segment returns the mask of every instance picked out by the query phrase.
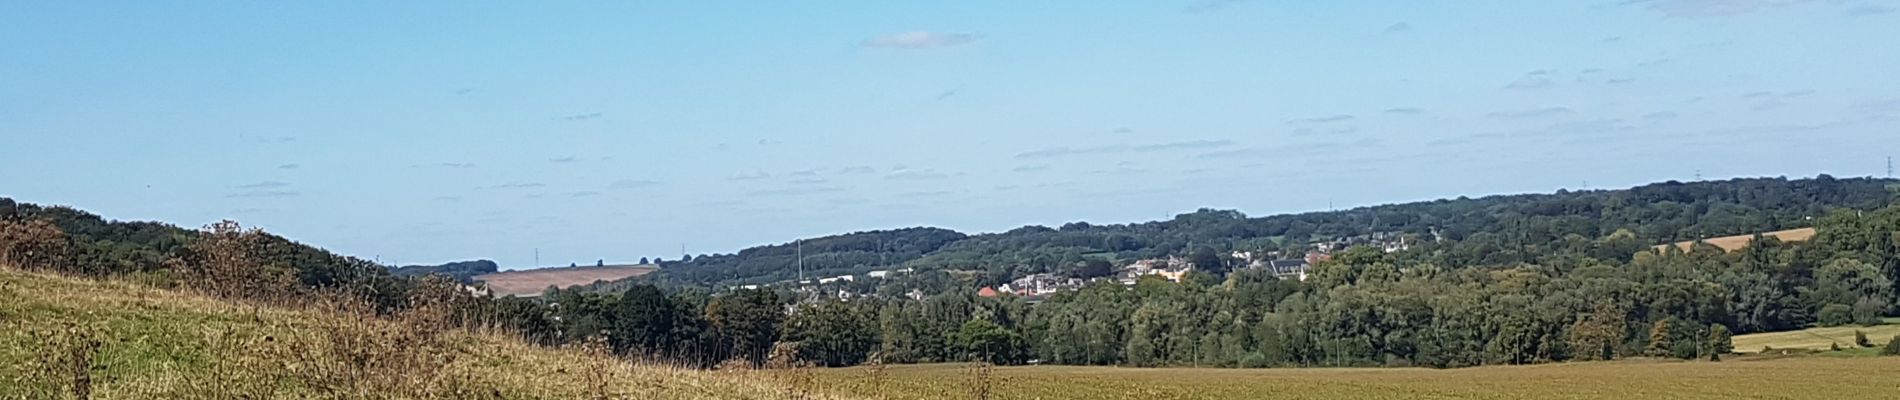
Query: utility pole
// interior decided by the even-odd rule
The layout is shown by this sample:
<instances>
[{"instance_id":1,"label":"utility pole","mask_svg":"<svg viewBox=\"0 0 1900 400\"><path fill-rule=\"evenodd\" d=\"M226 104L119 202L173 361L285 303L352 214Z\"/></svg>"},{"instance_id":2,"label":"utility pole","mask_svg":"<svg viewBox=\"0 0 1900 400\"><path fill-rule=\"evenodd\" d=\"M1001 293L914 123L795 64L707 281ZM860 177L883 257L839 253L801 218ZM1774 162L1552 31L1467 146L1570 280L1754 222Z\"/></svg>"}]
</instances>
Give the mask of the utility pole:
<instances>
[{"instance_id":1,"label":"utility pole","mask_svg":"<svg viewBox=\"0 0 1900 400\"><path fill-rule=\"evenodd\" d=\"M530 267L539 267L541 264L539 256L538 248L534 248L534 264Z\"/></svg>"},{"instance_id":2,"label":"utility pole","mask_svg":"<svg viewBox=\"0 0 1900 400\"><path fill-rule=\"evenodd\" d=\"M1886 160L1886 176L1889 180L1894 178L1894 174L1893 157L1889 156Z\"/></svg>"},{"instance_id":3,"label":"utility pole","mask_svg":"<svg viewBox=\"0 0 1900 400\"><path fill-rule=\"evenodd\" d=\"M798 278L802 284L804 280L804 259L802 255L802 239L795 240L798 272Z\"/></svg>"}]
</instances>

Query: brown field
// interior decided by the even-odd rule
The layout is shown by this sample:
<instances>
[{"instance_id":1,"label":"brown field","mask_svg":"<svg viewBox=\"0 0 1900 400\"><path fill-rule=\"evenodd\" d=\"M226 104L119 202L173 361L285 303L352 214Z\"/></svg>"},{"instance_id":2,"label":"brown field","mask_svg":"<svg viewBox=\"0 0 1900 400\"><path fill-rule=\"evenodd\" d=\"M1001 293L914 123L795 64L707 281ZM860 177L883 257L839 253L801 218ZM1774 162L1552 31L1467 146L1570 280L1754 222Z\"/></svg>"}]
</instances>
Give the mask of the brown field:
<instances>
[{"instance_id":1,"label":"brown field","mask_svg":"<svg viewBox=\"0 0 1900 400\"><path fill-rule=\"evenodd\" d=\"M612 281L639 276L658 270L658 267L651 265L608 265L565 268L551 268L500 272L475 276L474 280L484 283L497 296L514 295L524 297L538 296L549 286L562 288L593 283L597 281Z\"/></svg>"},{"instance_id":2,"label":"brown field","mask_svg":"<svg viewBox=\"0 0 1900 400\"><path fill-rule=\"evenodd\" d=\"M1750 234L1704 239L1700 241L1719 247L1727 251L1738 251L1749 245L1754 239L1755 234ZM1763 233L1763 237L1774 237L1783 242L1800 242L1812 239L1816 235L1816 231L1813 227ZM1685 241L1677 243L1653 246L1658 251L1665 250L1667 246L1674 245L1686 252L1691 250L1696 241Z\"/></svg>"},{"instance_id":3,"label":"brown field","mask_svg":"<svg viewBox=\"0 0 1900 400\"><path fill-rule=\"evenodd\" d=\"M1502 366L1444 370L1418 369L1201 369L1189 368L1153 369L1102 367L1036 366L995 368L986 380L978 368L955 364L893 366L880 370L865 367L818 370L815 386L844 394L886 399L1287 399L1776 399L1900 399L1900 357L1797 357L1773 359L1762 358L1709 362L1654 361L1648 360L1521 366ZM988 397L975 395L987 389Z\"/></svg>"}]
</instances>

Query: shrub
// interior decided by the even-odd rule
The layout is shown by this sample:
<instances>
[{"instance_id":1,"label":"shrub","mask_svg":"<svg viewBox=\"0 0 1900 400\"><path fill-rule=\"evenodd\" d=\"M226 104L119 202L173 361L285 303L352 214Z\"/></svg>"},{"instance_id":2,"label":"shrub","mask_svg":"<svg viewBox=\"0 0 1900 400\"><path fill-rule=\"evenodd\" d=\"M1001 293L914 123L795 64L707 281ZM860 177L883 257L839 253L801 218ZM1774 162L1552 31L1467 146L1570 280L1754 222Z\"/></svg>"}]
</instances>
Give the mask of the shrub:
<instances>
[{"instance_id":1,"label":"shrub","mask_svg":"<svg viewBox=\"0 0 1900 400\"><path fill-rule=\"evenodd\" d=\"M1886 306L1885 302L1874 298L1864 298L1855 304L1852 308L1851 314L1855 324L1866 326L1876 326L1883 323L1882 316L1885 310Z\"/></svg>"},{"instance_id":2,"label":"shrub","mask_svg":"<svg viewBox=\"0 0 1900 400\"><path fill-rule=\"evenodd\" d=\"M1855 343L1860 347L1866 348L1870 348L1874 347L1874 346L1864 332L1859 330L1854 330L1855 339Z\"/></svg>"},{"instance_id":3,"label":"shrub","mask_svg":"<svg viewBox=\"0 0 1900 400\"><path fill-rule=\"evenodd\" d=\"M1891 356L1900 356L1900 336L1896 336L1895 338L1891 339L1885 346L1881 354Z\"/></svg>"},{"instance_id":4,"label":"shrub","mask_svg":"<svg viewBox=\"0 0 1900 400\"><path fill-rule=\"evenodd\" d=\"M1829 304L1821 308L1818 317L1820 325L1830 327L1847 325L1853 322L1852 310L1848 305L1835 303L1836 304Z\"/></svg>"},{"instance_id":5,"label":"shrub","mask_svg":"<svg viewBox=\"0 0 1900 400\"><path fill-rule=\"evenodd\" d=\"M1256 352L1248 354L1240 360L1239 365L1243 368L1264 368L1270 365L1268 358L1263 354Z\"/></svg>"}]
</instances>

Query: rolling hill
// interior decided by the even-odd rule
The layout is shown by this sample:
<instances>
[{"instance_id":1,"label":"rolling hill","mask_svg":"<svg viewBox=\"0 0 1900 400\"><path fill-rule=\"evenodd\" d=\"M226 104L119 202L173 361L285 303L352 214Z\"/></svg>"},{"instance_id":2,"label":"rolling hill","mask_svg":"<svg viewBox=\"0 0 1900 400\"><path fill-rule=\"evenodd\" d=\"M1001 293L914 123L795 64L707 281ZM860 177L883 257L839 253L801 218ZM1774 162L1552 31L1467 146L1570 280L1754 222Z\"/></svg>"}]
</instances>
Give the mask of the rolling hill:
<instances>
[{"instance_id":1,"label":"rolling hill","mask_svg":"<svg viewBox=\"0 0 1900 400\"><path fill-rule=\"evenodd\" d=\"M126 282L78 279L0 268L0 377L0 398L66 398L80 387L96 399L327 398L560 399L599 398L697 398L762 399L792 398L796 391L768 379L624 362L580 347L556 349L532 345L502 333L453 329L433 330L410 319L385 319L339 311L335 304L303 302L293 305L269 305L223 301Z\"/></svg>"}]
</instances>

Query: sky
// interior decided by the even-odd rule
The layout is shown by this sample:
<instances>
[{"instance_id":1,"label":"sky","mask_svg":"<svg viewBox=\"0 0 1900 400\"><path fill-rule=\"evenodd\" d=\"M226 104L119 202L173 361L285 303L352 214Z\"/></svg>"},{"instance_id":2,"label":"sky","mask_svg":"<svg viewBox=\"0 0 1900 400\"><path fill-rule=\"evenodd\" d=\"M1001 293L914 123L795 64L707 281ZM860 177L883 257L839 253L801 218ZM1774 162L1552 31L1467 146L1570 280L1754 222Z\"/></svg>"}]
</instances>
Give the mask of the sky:
<instances>
[{"instance_id":1,"label":"sky","mask_svg":"<svg viewBox=\"0 0 1900 400\"><path fill-rule=\"evenodd\" d=\"M1140 222L1210 206L1264 215L1463 196L1631 186L1659 181L1748 176L1881 176L1900 139L1900 0L1375 1L1095 1L803 2L10 2L0 5L0 197L81 208L115 219L163 221L192 228L227 218L334 251L397 265L489 258L509 269L723 252L802 237L917 225L987 233L1032 224Z\"/></svg>"}]
</instances>

